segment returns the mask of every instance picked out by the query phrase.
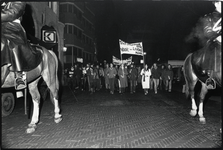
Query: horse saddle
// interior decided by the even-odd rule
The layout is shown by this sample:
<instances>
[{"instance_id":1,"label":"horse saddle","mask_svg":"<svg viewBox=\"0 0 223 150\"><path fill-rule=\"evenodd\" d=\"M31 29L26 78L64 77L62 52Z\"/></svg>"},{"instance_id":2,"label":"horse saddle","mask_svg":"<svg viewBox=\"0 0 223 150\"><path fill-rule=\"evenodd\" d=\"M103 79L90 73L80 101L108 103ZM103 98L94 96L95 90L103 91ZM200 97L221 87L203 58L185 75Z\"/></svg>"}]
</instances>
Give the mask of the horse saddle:
<instances>
[{"instance_id":1,"label":"horse saddle","mask_svg":"<svg viewBox=\"0 0 223 150\"><path fill-rule=\"evenodd\" d=\"M216 42L212 42L205 47L197 51L192 54L192 66L194 71L201 81L208 84L209 83L211 82L214 83L215 85L215 81L213 82L212 81L214 77L214 74L220 70L221 68L219 62L221 63L221 50L220 45Z\"/></svg>"}]
</instances>

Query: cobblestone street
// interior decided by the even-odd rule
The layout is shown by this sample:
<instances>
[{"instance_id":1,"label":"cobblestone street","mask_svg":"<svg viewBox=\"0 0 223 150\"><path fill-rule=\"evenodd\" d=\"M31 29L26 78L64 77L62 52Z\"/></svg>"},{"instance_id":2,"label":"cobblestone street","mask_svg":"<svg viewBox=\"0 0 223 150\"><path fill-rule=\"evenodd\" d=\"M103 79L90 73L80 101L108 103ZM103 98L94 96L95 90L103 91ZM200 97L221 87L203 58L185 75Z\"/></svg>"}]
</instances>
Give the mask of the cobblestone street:
<instances>
[{"instance_id":1,"label":"cobblestone street","mask_svg":"<svg viewBox=\"0 0 223 150\"><path fill-rule=\"evenodd\" d=\"M185 99L185 95L177 91L169 93L165 91L159 91L156 95L151 90L147 96L143 95L143 91L139 90L135 94L125 93L121 95L116 92L113 96L103 89L91 95L89 92L76 92L75 97L68 87L64 87L61 100L61 105L63 120L58 124L54 123L53 116L53 106L49 99L44 102L41 111L39 124L35 132L31 134L26 134L25 131L30 120L24 113L23 99L18 99L15 109L11 115L6 117L2 118L2 147L5 148L218 148L222 146L222 141L220 132L221 122L221 103L213 100L209 100L204 108L204 114L207 121L205 125L199 123L198 116L192 118L189 114L190 108L190 101Z\"/></svg>"}]
</instances>

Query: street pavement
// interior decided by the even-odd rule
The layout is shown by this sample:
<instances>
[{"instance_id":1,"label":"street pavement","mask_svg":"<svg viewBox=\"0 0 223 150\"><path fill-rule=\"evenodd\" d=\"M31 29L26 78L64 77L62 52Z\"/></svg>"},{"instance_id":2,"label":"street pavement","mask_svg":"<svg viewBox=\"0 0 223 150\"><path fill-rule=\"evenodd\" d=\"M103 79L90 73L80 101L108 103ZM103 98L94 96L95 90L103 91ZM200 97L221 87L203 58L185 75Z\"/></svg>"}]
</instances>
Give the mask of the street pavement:
<instances>
[{"instance_id":1,"label":"street pavement","mask_svg":"<svg viewBox=\"0 0 223 150\"><path fill-rule=\"evenodd\" d=\"M200 124L197 116L192 118L189 114L191 106L190 100L186 99L184 94L181 93L178 87L175 87L171 93L159 90L157 95L151 89L146 97L140 87L135 94L130 94L128 90L125 94L120 94L116 91L114 96L104 89L91 94L87 91L82 91L78 90L74 93L67 87L61 88L61 112L63 116L63 120L58 124L54 123L53 117L54 115L54 108L49 98L43 102L41 109L40 120L37 128L35 132L31 134L26 134L25 131L30 121L27 115L24 115L24 103L22 98L18 99L14 110L11 115L2 118L2 148L222 148L222 134L220 133L221 123L221 101L211 100L207 101L204 108L204 115L206 118L206 124Z\"/></svg>"}]
</instances>

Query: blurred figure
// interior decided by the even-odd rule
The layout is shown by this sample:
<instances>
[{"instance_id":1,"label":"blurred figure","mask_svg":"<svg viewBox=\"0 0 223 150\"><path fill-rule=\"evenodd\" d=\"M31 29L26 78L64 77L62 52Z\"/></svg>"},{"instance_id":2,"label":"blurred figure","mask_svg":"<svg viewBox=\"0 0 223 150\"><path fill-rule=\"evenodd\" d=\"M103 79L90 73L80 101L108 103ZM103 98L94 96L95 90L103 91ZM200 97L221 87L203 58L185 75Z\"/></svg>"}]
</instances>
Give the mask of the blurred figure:
<instances>
[{"instance_id":1,"label":"blurred figure","mask_svg":"<svg viewBox=\"0 0 223 150\"><path fill-rule=\"evenodd\" d=\"M130 91L131 95L133 93L135 93L136 89L137 78L138 76L138 72L134 65L132 63L129 70L129 74L130 86Z\"/></svg>"},{"instance_id":2,"label":"blurred figure","mask_svg":"<svg viewBox=\"0 0 223 150\"><path fill-rule=\"evenodd\" d=\"M87 76L88 90L90 91L91 88L89 76L89 72L88 74L90 68L90 64L87 64L86 67Z\"/></svg>"},{"instance_id":3,"label":"blurred figure","mask_svg":"<svg viewBox=\"0 0 223 150\"><path fill-rule=\"evenodd\" d=\"M64 81L64 85L67 86L68 84L68 79L69 75L68 72L68 68L64 69L64 76L63 74Z\"/></svg>"},{"instance_id":4,"label":"blurred figure","mask_svg":"<svg viewBox=\"0 0 223 150\"><path fill-rule=\"evenodd\" d=\"M109 79L110 93L113 94L114 94L114 85L115 77L117 73L116 69L114 68L112 63L110 63L110 66L106 73L107 74Z\"/></svg>"},{"instance_id":5,"label":"blurred figure","mask_svg":"<svg viewBox=\"0 0 223 150\"><path fill-rule=\"evenodd\" d=\"M153 76L154 90L155 94L157 94L157 89L159 84L160 72L159 71L156 62L155 64L154 62L153 67L151 70L152 78Z\"/></svg>"},{"instance_id":6,"label":"blurred figure","mask_svg":"<svg viewBox=\"0 0 223 150\"><path fill-rule=\"evenodd\" d=\"M85 91L86 90L87 82L87 74L86 67L83 66L82 69L81 83L82 87L82 91Z\"/></svg>"},{"instance_id":7,"label":"blurred figure","mask_svg":"<svg viewBox=\"0 0 223 150\"><path fill-rule=\"evenodd\" d=\"M69 74L68 79L68 85L73 91L75 89L74 76L74 68L72 65L71 67L68 71L68 76Z\"/></svg>"},{"instance_id":8,"label":"blurred figure","mask_svg":"<svg viewBox=\"0 0 223 150\"><path fill-rule=\"evenodd\" d=\"M146 63L143 69L142 68L140 75L141 73L142 79L141 84L142 82L142 87L144 90L144 94L147 95L148 93L149 88L150 90L150 82L151 70L149 69L147 64Z\"/></svg>"},{"instance_id":9,"label":"blurred figure","mask_svg":"<svg viewBox=\"0 0 223 150\"><path fill-rule=\"evenodd\" d=\"M153 90L153 84L154 86L153 77L151 74L150 79L150 89ZM151 67L151 71L153 68L153 64Z\"/></svg>"},{"instance_id":10,"label":"blurred figure","mask_svg":"<svg viewBox=\"0 0 223 150\"><path fill-rule=\"evenodd\" d=\"M169 63L168 66L165 71L164 73L164 77L166 88L164 88L170 92L171 92L172 88L173 73L172 67Z\"/></svg>"},{"instance_id":11,"label":"blurred figure","mask_svg":"<svg viewBox=\"0 0 223 150\"><path fill-rule=\"evenodd\" d=\"M128 87L127 75L128 75L127 69L125 68L124 64L120 64L122 65L119 67L118 73L120 84L120 93L124 93L126 88L127 87Z\"/></svg>"},{"instance_id":12,"label":"blurred figure","mask_svg":"<svg viewBox=\"0 0 223 150\"><path fill-rule=\"evenodd\" d=\"M180 71L179 76L179 80L182 86L182 93L185 93L186 89L186 82L184 76L183 69L183 65L180 69L179 67L179 73Z\"/></svg>"}]
</instances>

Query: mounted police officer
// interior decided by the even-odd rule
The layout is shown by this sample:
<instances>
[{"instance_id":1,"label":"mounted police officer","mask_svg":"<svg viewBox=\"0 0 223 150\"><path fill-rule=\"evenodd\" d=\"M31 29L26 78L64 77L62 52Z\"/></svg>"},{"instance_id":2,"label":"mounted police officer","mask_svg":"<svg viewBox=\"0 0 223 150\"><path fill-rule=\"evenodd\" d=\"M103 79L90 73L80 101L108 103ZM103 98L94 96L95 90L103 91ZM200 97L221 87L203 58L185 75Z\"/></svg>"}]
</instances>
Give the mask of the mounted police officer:
<instances>
[{"instance_id":1,"label":"mounted police officer","mask_svg":"<svg viewBox=\"0 0 223 150\"><path fill-rule=\"evenodd\" d=\"M25 2L13 1L15 2L7 2L9 3L2 2L1 5L1 30L1 67L5 65L7 65L10 71L16 72L15 73L15 87L17 90L22 89L26 87L26 77L25 72L29 71L37 67L41 61L41 52L36 50L28 43L25 30L24 29L21 24L21 20L25 10L26 4Z\"/></svg>"},{"instance_id":2,"label":"mounted police officer","mask_svg":"<svg viewBox=\"0 0 223 150\"><path fill-rule=\"evenodd\" d=\"M221 3L220 1L216 1L212 3L214 4L216 9L215 10L214 12L204 16L205 21L204 22L204 34L207 38L211 40L215 40L219 42L221 45Z\"/></svg>"},{"instance_id":3,"label":"mounted police officer","mask_svg":"<svg viewBox=\"0 0 223 150\"><path fill-rule=\"evenodd\" d=\"M215 10L214 12L207 15L205 15L204 20L205 18L204 25L204 36L205 36L209 39L207 42L213 41L213 44L209 44L208 42L209 49L213 49L219 46L221 46L221 2L219 1L214 1L213 3L215 6ZM212 77L212 71L214 70L210 70L210 69L209 65L208 65L204 67L203 73L208 75L210 77L206 80L206 84L209 89L214 89L215 87L215 82L213 78Z\"/></svg>"}]
</instances>

